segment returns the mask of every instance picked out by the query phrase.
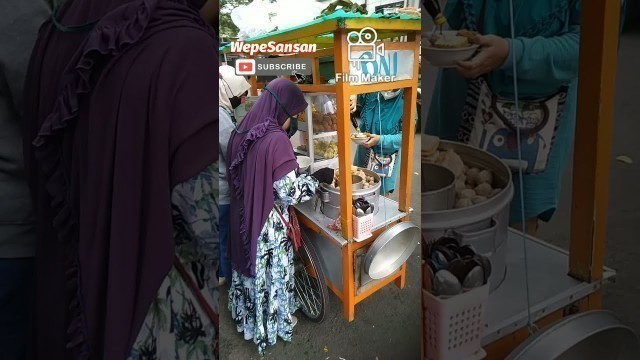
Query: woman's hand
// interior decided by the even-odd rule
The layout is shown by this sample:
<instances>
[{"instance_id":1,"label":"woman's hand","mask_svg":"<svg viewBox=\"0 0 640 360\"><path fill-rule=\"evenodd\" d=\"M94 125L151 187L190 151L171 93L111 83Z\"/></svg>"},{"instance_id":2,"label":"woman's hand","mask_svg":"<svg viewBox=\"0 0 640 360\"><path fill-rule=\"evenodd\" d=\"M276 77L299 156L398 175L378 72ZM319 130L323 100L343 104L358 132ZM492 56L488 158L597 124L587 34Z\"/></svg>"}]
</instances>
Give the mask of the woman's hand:
<instances>
[{"instance_id":1,"label":"woman's hand","mask_svg":"<svg viewBox=\"0 0 640 360\"><path fill-rule=\"evenodd\" d=\"M350 112L352 113L356 111L357 101L357 95L350 95Z\"/></svg>"},{"instance_id":2,"label":"woman's hand","mask_svg":"<svg viewBox=\"0 0 640 360\"><path fill-rule=\"evenodd\" d=\"M376 145L380 142L380 135L366 133L364 134L370 138L367 142L366 142L362 145L367 148L371 148Z\"/></svg>"},{"instance_id":3,"label":"woman's hand","mask_svg":"<svg viewBox=\"0 0 640 360\"><path fill-rule=\"evenodd\" d=\"M505 61L509 54L509 44L506 39L493 35L479 35L470 39L471 42L480 45L480 50L478 54L470 60L458 62L457 70L464 78L476 78L499 68Z\"/></svg>"}]
</instances>

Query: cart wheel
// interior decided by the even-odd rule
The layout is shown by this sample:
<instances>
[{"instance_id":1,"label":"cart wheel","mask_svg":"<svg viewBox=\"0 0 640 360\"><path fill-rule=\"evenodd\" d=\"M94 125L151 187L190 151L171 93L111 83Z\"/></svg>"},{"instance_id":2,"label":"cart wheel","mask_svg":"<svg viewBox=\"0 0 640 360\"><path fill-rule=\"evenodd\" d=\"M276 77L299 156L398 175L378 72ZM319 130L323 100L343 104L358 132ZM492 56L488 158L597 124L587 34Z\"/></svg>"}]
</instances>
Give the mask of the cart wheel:
<instances>
[{"instance_id":1,"label":"cart wheel","mask_svg":"<svg viewBox=\"0 0 640 360\"><path fill-rule=\"evenodd\" d=\"M304 315L314 322L323 322L328 308L328 291L322 266L312 244L310 244L308 239L303 232L302 239L302 244L294 254L294 261L295 271L294 275L295 281L295 291L298 302Z\"/></svg>"}]
</instances>

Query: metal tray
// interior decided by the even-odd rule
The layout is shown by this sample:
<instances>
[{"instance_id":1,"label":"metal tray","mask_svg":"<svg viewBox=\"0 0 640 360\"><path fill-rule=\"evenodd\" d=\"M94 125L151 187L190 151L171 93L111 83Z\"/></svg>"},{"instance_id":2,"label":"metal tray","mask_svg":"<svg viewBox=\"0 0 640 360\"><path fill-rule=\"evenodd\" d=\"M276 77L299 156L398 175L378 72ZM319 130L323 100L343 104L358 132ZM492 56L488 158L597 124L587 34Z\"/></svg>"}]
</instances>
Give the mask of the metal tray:
<instances>
[{"instance_id":1,"label":"metal tray","mask_svg":"<svg viewBox=\"0 0 640 360\"><path fill-rule=\"evenodd\" d=\"M412 254L419 242L421 234L420 228L410 222L402 222L381 233L371 246L365 257L364 270L372 279L381 279L390 275L403 265Z\"/></svg>"},{"instance_id":2,"label":"metal tray","mask_svg":"<svg viewBox=\"0 0 640 360\"><path fill-rule=\"evenodd\" d=\"M537 333L522 344L511 354L507 358L507 360L605 360L633 360L640 359L640 345L637 337L631 328L624 325L611 312L599 310L591 311L568 317L553 324L544 330Z\"/></svg>"}]
</instances>

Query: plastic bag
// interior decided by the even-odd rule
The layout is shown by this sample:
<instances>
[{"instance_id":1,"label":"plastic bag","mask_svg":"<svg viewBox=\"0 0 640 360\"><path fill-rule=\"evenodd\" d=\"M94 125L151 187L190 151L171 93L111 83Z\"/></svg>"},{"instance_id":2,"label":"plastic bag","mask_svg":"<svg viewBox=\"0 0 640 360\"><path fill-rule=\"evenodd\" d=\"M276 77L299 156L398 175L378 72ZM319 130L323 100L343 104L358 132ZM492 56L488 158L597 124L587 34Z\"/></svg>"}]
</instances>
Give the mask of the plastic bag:
<instances>
[{"instance_id":1,"label":"plastic bag","mask_svg":"<svg viewBox=\"0 0 640 360\"><path fill-rule=\"evenodd\" d=\"M322 10L327 5L314 0L278 0L274 5L276 12L276 17L272 19L275 24L278 28L278 30L282 30L301 25L314 20L314 18L320 15Z\"/></svg>"},{"instance_id":2,"label":"plastic bag","mask_svg":"<svg viewBox=\"0 0 640 360\"><path fill-rule=\"evenodd\" d=\"M249 4L240 6L232 10L230 15L233 22L239 29L238 37L241 39L246 39L266 34L274 30L284 30L293 27L298 26L311 21L320 14L324 5L314 0L279 0L273 3L267 0L256 0Z\"/></svg>"},{"instance_id":3,"label":"plastic bag","mask_svg":"<svg viewBox=\"0 0 640 360\"><path fill-rule=\"evenodd\" d=\"M274 5L267 0L256 0L249 4L240 6L232 10L230 15L233 22L239 29L238 38L242 39L246 39L262 35L274 30L276 26L271 20L275 12Z\"/></svg>"}]
</instances>

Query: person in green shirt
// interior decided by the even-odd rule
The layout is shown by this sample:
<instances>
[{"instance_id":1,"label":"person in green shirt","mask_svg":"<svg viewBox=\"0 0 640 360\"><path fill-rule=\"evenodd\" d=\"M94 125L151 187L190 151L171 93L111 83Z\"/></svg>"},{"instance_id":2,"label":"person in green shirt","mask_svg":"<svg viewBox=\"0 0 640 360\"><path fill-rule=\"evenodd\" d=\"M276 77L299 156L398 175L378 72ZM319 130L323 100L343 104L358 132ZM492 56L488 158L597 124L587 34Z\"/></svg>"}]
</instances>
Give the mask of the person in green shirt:
<instances>
[{"instance_id":1,"label":"person in green shirt","mask_svg":"<svg viewBox=\"0 0 640 360\"><path fill-rule=\"evenodd\" d=\"M391 175L382 179L381 194L389 194L395 190L400 163L400 154L402 143L402 122L404 102L404 92L402 88L397 90L369 93L350 97L351 113L360 108L360 117L359 130L371 137L367 142L357 148L354 164L360 167L367 167L370 150L377 155L395 155L395 162Z\"/></svg>"},{"instance_id":2,"label":"person in green shirt","mask_svg":"<svg viewBox=\"0 0 640 360\"><path fill-rule=\"evenodd\" d=\"M513 177L516 192L511 205L510 226L519 227L524 223L529 234L535 234L540 220L548 222L557 208L561 186L562 175L569 161L575 130L579 56L581 0L514 1L514 14L515 40L511 38L510 1L466 0L448 0L444 12L451 28L475 30L482 26L481 35L471 39L481 47L479 53L468 61L461 62L456 69L444 69L439 72L426 124L426 133L448 140L459 140L459 132L471 80L483 76L495 95L505 98L514 99L513 69L517 68L519 99L538 99L552 96L566 87L564 109L558 116L554 139L544 171L524 174L522 184L516 172ZM525 214L522 218L520 188L523 192Z\"/></svg>"}]
</instances>

